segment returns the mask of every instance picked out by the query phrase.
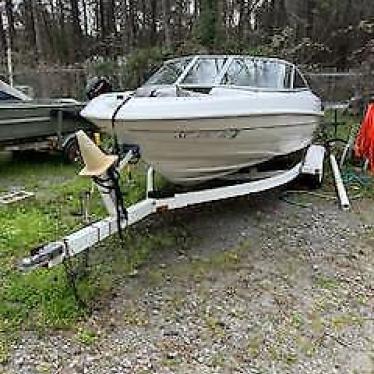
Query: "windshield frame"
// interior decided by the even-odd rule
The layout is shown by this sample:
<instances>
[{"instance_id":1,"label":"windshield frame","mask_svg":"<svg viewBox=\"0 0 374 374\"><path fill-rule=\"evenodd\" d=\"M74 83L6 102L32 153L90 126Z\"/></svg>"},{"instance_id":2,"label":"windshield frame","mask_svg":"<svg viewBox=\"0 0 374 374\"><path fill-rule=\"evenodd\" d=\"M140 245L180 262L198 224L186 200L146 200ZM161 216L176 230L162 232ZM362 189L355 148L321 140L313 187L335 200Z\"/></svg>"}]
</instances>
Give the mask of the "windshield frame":
<instances>
[{"instance_id":1,"label":"windshield frame","mask_svg":"<svg viewBox=\"0 0 374 374\"><path fill-rule=\"evenodd\" d=\"M207 89L217 87L224 87L239 88L244 90L259 91L280 91L282 92L310 90L307 80L296 65L287 61L278 58L258 57L247 55L197 55L195 56L187 56L173 59L166 61L163 65L143 86L176 86L187 89ZM249 59L253 61L265 62L265 61L287 66L292 68L289 88L269 87L262 87L253 85L243 86L228 84L223 82L225 76L237 59L245 61ZM227 59L222 68L214 78L212 83L184 83L184 81L188 75L199 63L201 59ZM150 84L148 83L158 72L169 64L181 62L190 59L191 60L175 82L170 84L154 83ZM304 84L304 87L294 87L296 73L300 76Z\"/></svg>"}]
</instances>

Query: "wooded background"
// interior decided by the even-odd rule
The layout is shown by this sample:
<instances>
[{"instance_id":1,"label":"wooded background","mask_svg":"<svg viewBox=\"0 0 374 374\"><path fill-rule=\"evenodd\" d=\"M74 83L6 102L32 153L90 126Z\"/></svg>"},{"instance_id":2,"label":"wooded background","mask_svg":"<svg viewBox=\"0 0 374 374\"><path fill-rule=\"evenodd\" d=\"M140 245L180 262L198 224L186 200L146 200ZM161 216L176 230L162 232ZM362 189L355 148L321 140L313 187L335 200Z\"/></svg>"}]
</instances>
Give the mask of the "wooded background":
<instances>
[{"instance_id":1,"label":"wooded background","mask_svg":"<svg viewBox=\"0 0 374 374\"><path fill-rule=\"evenodd\" d=\"M310 70L333 68L337 71L343 71L353 67L360 68L367 63L373 70L374 34L374 0L78 0L0 0L2 15L0 19L0 45L3 66L6 60L7 34L12 46L15 69L19 71L26 67L33 68L70 66L81 67L99 60L104 67L101 72L111 74L110 67L125 62L135 73L125 83L130 86L138 84L143 78L144 72L158 64L161 60L171 56L200 52L249 53L257 55L280 56L302 65Z\"/></svg>"},{"instance_id":2,"label":"wooded background","mask_svg":"<svg viewBox=\"0 0 374 374\"><path fill-rule=\"evenodd\" d=\"M26 64L50 63L65 64L79 63L94 55L111 57L128 54L136 49L160 46L168 53L185 53L204 50L218 52L246 52L279 54L305 64L317 64L344 69L353 64L355 56L374 37L374 0L368 0L120 0L1 0L4 16L0 22L0 45L3 52L6 47L6 33L8 29L14 52L20 55Z\"/></svg>"}]
</instances>

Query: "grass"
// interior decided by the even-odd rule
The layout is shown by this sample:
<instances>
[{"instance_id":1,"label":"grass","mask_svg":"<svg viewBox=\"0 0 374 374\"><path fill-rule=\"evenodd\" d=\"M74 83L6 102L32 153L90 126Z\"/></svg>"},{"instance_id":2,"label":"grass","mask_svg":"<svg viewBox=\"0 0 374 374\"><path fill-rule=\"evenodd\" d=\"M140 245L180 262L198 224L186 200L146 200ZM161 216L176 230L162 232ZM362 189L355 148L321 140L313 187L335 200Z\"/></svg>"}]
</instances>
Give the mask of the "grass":
<instances>
[{"instance_id":1,"label":"grass","mask_svg":"<svg viewBox=\"0 0 374 374\"><path fill-rule=\"evenodd\" d=\"M0 321L3 331L16 331L22 324L26 329L35 326L41 327L50 326L62 327L83 314L77 307L74 298L65 280L63 269L59 267L52 271L40 271L28 274L20 274L16 268L16 262L23 256L27 255L29 249L48 241L53 240L75 228L79 227L80 223L69 210L75 210L76 200L75 194L83 187L88 187L87 181L74 177L74 167L61 165L53 158L48 163L42 163L34 161L18 160L15 166L9 159L3 160L1 165L2 185L7 187L16 186L37 192L37 198L13 205L0 207L0 259L1 278L0 303ZM71 204L67 203L69 195ZM48 181L53 181L49 186Z\"/></svg>"},{"instance_id":2,"label":"grass","mask_svg":"<svg viewBox=\"0 0 374 374\"><path fill-rule=\"evenodd\" d=\"M316 278L315 283L318 288L329 290L335 290L340 288L340 285L338 281L334 278L320 276Z\"/></svg>"},{"instance_id":3,"label":"grass","mask_svg":"<svg viewBox=\"0 0 374 374\"><path fill-rule=\"evenodd\" d=\"M63 164L59 158L46 155L13 161L0 155L1 191L8 191L15 187L35 192L36 198L7 206L0 206L0 361L5 361L8 353L7 342L17 336L19 330L29 329L42 331L49 328L56 329L71 329L77 321L85 317L87 311L79 306L67 281L63 265L49 270L40 270L25 274L17 270L17 261L28 255L30 249L41 244L56 240L83 226L82 217L75 215L79 210L82 191L91 190L91 181L77 176L78 166ZM160 250L173 246L177 243L178 225L170 231L162 227L153 236L146 228L137 233L131 230L126 232L123 244L116 236L99 245L96 258L87 275L78 280L78 290L84 300L89 300L90 305L95 305L110 294L117 281L143 264L153 250ZM131 187L124 190L126 203L130 204L142 198L145 182L142 171L143 166L140 165L132 171ZM105 216L99 194L95 192L91 205L91 218L95 220ZM90 344L94 337L85 331L79 331L76 338L84 344ZM125 174L124 181L130 177Z\"/></svg>"},{"instance_id":4,"label":"grass","mask_svg":"<svg viewBox=\"0 0 374 374\"><path fill-rule=\"evenodd\" d=\"M7 341L3 338L3 340L0 336L0 364L3 364L7 362L9 358L9 352L8 345Z\"/></svg>"},{"instance_id":5,"label":"grass","mask_svg":"<svg viewBox=\"0 0 374 374\"><path fill-rule=\"evenodd\" d=\"M75 339L80 343L86 346L90 346L92 345L96 342L97 338L97 337L95 332L88 329L80 328L75 336Z\"/></svg>"}]
</instances>

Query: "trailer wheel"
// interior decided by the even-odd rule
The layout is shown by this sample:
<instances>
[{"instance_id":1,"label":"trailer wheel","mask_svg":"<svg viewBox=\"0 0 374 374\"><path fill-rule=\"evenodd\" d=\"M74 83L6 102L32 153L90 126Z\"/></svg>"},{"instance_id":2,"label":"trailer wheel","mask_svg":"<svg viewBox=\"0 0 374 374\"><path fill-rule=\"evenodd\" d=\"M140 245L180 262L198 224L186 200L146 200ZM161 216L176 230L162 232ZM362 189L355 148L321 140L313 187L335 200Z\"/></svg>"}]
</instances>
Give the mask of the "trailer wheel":
<instances>
[{"instance_id":1,"label":"trailer wheel","mask_svg":"<svg viewBox=\"0 0 374 374\"><path fill-rule=\"evenodd\" d=\"M75 136L73 137L67 141L63 148L63 156L65 161L69 163L73 163L79 161L81 158L81 156L78 143L76 138Z\"/></svg>"}]
</instances>

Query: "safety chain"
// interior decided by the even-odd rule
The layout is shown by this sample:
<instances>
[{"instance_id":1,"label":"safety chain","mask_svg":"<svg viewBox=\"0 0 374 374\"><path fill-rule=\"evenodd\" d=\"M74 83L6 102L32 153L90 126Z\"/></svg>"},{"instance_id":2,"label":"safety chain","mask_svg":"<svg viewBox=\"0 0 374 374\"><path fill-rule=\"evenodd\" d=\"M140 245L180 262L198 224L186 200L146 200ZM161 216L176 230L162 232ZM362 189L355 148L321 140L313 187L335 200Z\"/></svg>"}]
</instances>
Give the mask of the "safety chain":
<instances>
[{"instance_id":1,"label":"safety chain","mask_svg":"<svg viewBox=\"0 0 374 374\"><path fill-rule=\"evenodd\" d=\"M66 277L69 285L73 293L73 295L78 305L81 309L88 310L89 308L88 304L83 300L79 293L77 285L78 275L82 272L74 270L72 260L70 255L67 252L63 262ZM88 249L85 253L84 266L86 271L88 267L88 260L89 252Z\"/></svg>"}]
</instances>

